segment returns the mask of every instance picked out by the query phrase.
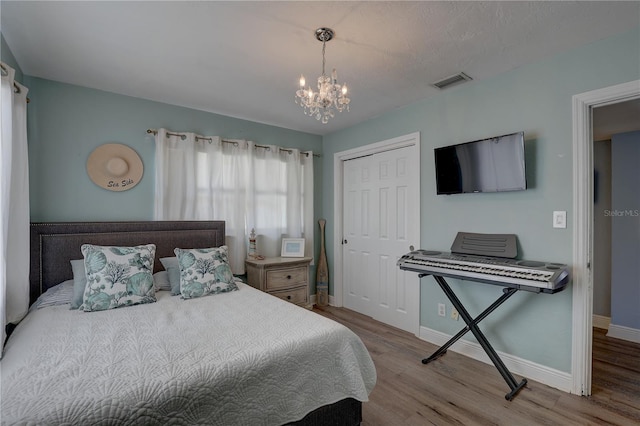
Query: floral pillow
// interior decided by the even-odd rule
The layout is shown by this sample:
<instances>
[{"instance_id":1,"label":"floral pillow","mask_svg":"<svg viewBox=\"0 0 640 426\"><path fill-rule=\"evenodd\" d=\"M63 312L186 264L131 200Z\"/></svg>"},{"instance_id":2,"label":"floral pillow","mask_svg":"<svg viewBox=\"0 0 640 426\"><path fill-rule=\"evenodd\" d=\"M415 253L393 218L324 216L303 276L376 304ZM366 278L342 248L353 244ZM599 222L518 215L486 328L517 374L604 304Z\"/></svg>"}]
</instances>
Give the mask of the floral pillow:
<instances>
[{"instance_id":1,"label":"floral pillow","mask_svg":"<svg viewBox=\"0 0 640 426\"><path fill-rule=\"evenodd\" d=\"M115 247L84 244L81 248L84 258L85 270L87 278L87 283L83 297L83 303L79 309L86 311L95 311L111 309L124 306L155 302L156 300L152 273L156 246L152 244L130 247Z\"/></svg>"},{"instance_id":2,"label":"floral pillow","mask_svg":"<svg viewBox=\"0 0 640 426\"><path fill-rule=\"evenodd\" d=\"M211 294L216 294L238 290L228 262L227 251L227 246L222 246L217 248L197 249L184 249L176 248L174 251L178 259L180 270L180 290L182 298L186 299L199 297Z\"/></svg>"}]
</instances>

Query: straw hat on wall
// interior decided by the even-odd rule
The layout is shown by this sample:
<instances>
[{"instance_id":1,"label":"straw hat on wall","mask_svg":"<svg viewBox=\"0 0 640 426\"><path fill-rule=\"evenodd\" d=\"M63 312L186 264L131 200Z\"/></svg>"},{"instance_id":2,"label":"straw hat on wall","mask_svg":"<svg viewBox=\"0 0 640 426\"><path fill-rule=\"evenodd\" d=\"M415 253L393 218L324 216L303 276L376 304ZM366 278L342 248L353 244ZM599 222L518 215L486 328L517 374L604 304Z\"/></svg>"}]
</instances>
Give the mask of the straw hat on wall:
<instances>
[{"instance_id":1,"label":"straw hat on wall","mask_svg":"<svg viewBox=\"0 0 640 426\"><path fill-rule=\"evenodd\" d=\"M97 147L89 156L86 166L87 172L92 181L97 185L105 189L113 191L124 191L132 188L139 183L142 178L143 172L143 164L138 154L131 148L123 144L109 143Z\"/></svg>"}]
</instances>

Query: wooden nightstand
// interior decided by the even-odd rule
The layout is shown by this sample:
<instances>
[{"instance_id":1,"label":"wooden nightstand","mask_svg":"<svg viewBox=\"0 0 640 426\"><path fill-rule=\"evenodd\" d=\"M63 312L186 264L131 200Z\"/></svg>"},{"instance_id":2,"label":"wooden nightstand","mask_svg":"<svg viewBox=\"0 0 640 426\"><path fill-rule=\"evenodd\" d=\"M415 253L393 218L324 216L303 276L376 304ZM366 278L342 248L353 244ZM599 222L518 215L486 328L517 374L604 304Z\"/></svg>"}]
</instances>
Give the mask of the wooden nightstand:
<instances>
[{"instance_id":1,"label":"wooden nightstand","mask_svg":"<svg viewBox=\"0 0 640 426\"><path fill-rule=\"evenodd\" d=\"M309 301L309 265L312 259L307 257L299 258L290 258L276 257L260 260L246 259L245 264L248 284L255 288L290 302L309 309L312 307Z\"/></svg>"}]
</instances>

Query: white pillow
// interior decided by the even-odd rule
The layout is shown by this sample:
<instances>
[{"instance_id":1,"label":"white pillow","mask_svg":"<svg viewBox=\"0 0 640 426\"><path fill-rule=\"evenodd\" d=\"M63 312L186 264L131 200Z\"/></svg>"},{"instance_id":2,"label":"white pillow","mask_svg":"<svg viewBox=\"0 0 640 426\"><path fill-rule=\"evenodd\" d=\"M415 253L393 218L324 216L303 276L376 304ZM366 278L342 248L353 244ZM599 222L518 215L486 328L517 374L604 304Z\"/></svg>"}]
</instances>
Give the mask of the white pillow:
<instances>
[{"instance_id":1,"label":"white pillow","mask_svg":"<svg viewBox=\"0 0 640 426\"><path fill-rule=\"evenodd\" d=\"M73 296L74 280L68 280L50 288L38 298L34 305L38 309L50 306L70 304Z\"/></svg>"}]
</instances>

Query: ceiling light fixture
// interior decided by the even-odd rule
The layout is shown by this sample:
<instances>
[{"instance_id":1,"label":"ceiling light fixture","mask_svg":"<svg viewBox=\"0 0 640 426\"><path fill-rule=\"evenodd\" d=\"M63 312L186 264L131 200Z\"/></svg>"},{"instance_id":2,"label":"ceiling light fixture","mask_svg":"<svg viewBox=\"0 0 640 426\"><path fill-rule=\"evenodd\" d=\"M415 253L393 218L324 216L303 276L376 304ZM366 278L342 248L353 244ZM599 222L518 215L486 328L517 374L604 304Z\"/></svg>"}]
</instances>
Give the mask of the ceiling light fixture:
<instances>
[{"instance_id":1,"label":"ceiling light fixture","mask_svg":"<svg viewBox=\"0 0 640 426\"><path fill-rule=\"evenodd\" d=\"M330 41L334 35L334 31L329 28L318 28L315 33L316 39L322 42L322 74L317 80L317 92L313 91L309 85L305 87L306 81L302 74L300 78L300 88L296 92L295 102L303 108L305 114L312 116L324 124L326 124L330 118L334 118L334 107L338 112L349 111L349 106L350 100L347 96L347 88L346 84L338 85L336 68L334 68L330 77L326 76L325 71L325 52L326 42Z\"/></svg>"}]
</instances>

